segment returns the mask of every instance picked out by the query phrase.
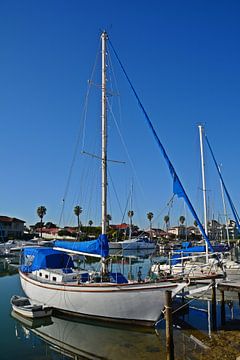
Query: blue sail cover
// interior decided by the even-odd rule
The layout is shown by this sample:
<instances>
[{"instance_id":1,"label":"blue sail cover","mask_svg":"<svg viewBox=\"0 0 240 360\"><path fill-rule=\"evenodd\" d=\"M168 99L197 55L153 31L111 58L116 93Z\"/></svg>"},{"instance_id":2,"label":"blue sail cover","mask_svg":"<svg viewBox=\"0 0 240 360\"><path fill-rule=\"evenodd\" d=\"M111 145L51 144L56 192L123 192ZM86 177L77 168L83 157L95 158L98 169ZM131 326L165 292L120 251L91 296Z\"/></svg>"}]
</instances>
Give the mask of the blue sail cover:
<instances>
[{"instance_id":1,"label":"blue sail cover","mask_svg":"<svg viewBox=\"0 0 240 360\"><path fill-rule=\"evenodd\" d=\"M201 253L205 255L206 251L206 247L205 245L195 246L190 246L192 245L189 243L187 243L191 245L187 246L184 246L185 244L183 246L181 249L174 250L174 255L171 256L171 264L174 265L175 265L181 262L182 258L188 258L188 256ZM213 247L213 251L216 253L224 253L227 251L229 251L229 247L227 245L223 245L221 244L219 245L214 245Z\"/></svg>"},{"instance_id":2,"label":"blue sail cover","mask_svg":"<svg viewBox=\"0 0 240 360\"><path fill-rule=\"evenodd\" d=\"M109 253L109 248L107 236L105 234L101 234L97 239L93 240L77 242L78 241L66 241L56 240L54 243L54 248L59 248L66 249L66 251L72 251L91 255L96 256L96 255L100 257L107 257Z\"/></svg>"},{"instance_id":3,"label":"blue sail cover","mask_svg":"<svg viewBox=\"0 0 240 360\"><path fill-rule=\"evenodd\" d=\"M55 250L51 248L39 248L29 247L24 249L21 255L21 264L20 268L22 272L31 272L35 270L46 269L63 269L72 268L74 265L71 257L67 254L60 251Z\"/></svg>"},{"instance_id":4,"label":"blue sail cover","mask_svg":"<svg viewBox=\"0 0 240 360\"><path fill-rule=\"evenodd\" d=\"M206 251L206 247L205 245L201 245L199 246L192 246L185 248L174 250L174 253L185 253L183 254L205 253ZM229 247L226 245L221 244L219 245L214 245L213 248L214 252L224 252L229 251Z\"/></svg>"},{"instance_id":5,"label":"blue sail cover","mask_svg":"<svg viewBox=\"0 0 240 360\"><path fill-rule=\"evenodd\" d=\"M179 197L184 199L192 214L196 221L210 251L213 251L213 248L207 235L205 232L203 227L191 203L181 182L162 144L158 136L148 115L145 109L142 104L138 95L120 60L110 40L108 40L122 69L131 88L137 100L138 104L142 111L145 117L145 119L163 155L168 166L170 172L173 179L173 193Z\"/></svg>"}]
</instances>

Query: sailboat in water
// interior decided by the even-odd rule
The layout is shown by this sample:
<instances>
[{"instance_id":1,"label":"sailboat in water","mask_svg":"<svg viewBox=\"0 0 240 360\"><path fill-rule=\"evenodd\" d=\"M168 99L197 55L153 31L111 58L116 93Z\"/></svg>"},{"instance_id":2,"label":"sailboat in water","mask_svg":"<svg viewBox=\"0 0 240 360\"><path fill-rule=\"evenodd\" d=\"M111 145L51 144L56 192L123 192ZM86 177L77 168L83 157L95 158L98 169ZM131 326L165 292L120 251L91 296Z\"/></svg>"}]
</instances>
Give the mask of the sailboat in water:
<instances>
[{"instance_id":1,"label":"sailboat in water","mask_svg":"<svg viewBox=\"0 0 240 360\"><path fill-rule=\"evenodd\" d=\"M132 323L136 322L146 325L153 324L160 318L165 302L165 290L171 290L174 297L186 284L182 282L173 282L169 280L154 282L150 280L140 281L127 280L123 274L109 271L107 266L108 252L108 242L106 234L107 228L107 136L106 66L106 43L108 39L107 33L103 32L101 36L102 48L102 160L102 233L98 239L85 242L77 242L73 243L62 241L56 241L54 248L30 248L24 249L21 259L21 266L19 270L22 288L30 299L43 303L60 311L80 316L97 318L112 321L128 322ZM89 272L85 270L75 270L69 253L81 253L87 255L101 257L101 272Z\"/></svg>"}]
</instances>

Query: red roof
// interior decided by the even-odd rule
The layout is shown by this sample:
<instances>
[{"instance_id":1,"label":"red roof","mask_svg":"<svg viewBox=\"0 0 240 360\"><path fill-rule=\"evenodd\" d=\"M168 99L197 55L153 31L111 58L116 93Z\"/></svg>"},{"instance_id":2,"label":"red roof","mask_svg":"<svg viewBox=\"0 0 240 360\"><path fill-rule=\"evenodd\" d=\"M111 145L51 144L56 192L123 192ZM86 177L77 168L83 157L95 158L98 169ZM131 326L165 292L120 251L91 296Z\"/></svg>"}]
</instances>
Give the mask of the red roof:
<instances>
[{"instance_id":1,"label":"red roof","mask_svg":"<svg viewBox=\"0 0 240 360\"><path fill-rule=\"evenodd\" d=\"M6 216L0 216L0 222L6 222L10 223L15 222L20 222L25 223L25 221L19 219Z\"/></svg>"},{"instance_id":2,"label":"red roof","mask_svg":"<svg viewBox=\"0 0 240 360\"><path fill-rule=\"evenodd\" d=\"M129 225L125 223L122 224L112 225L109 226L113 229L120 229L118 230L123 229L128 229L129 227Z\"/></svg>"}]
</instances>

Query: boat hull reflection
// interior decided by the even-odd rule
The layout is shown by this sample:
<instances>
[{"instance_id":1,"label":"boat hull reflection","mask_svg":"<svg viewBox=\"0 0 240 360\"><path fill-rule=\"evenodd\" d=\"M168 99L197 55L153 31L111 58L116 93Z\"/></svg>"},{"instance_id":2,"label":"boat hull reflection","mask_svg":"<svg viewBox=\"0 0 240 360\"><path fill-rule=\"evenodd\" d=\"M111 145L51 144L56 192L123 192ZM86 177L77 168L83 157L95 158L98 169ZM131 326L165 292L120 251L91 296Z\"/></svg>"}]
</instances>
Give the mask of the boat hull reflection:
<instances>
[{"instance_id":1,"label":"boat hull reflection","mask_svg":"<svg viewBox=\"0 0 240 360\"><path fill-rule=\"evenodd\" d=\"M52 316L50 320L42 322L30 319L26 319L20 315L12 311L12 317L17 320L17 326L21 326L24 334L30 332L43 340L51 346L55 351L71 358L92 359L122 359L123 356L129 359L139 358L138 356L145 354L145 359L161 359L160 352L160 344L153 330L149 330L122 326L117 327L109 324L105 327L99 323L90 321L80 322L76 319L72 319L66 318L62 315Z\"/></svg>"}]
</instances>

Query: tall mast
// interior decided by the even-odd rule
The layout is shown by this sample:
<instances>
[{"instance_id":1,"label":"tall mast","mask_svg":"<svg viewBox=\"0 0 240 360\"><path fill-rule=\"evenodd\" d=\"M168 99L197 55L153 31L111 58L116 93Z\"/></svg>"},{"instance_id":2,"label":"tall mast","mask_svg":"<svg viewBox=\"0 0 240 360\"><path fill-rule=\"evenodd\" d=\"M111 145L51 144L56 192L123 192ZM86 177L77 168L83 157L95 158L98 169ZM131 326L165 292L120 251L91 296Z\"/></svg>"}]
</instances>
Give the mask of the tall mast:
<instances>
[{"instance_id":1,"label":"tall mast","mask_svg":"<svg viewBox=\"0 0 240 360\"><path fill-rule=\"evenodd\" d=\"M200 144L201 160L202 178L203 197L204 215L204 229L207 236L208 236L207 219L207 209L206 190L205 169L204 155L203 142L203 132L204 130L202 125L200 125L198 126L199 130ZM206 262L208 262L208 245L206 241Z\"/></svg>"},{"instance_id":2,"label":"tall mast","mask_svg":"<svg viewBox=\"0 0 240 360\"><path fill-rule=\"evenodd\" d=\"M101 114L102 122L102 234L106 234L107 228L107 171L107 118L106 95L106 49L107 33L104 31L101 36L102 46L102 116Z\"/></svg>"}]
</instances>

